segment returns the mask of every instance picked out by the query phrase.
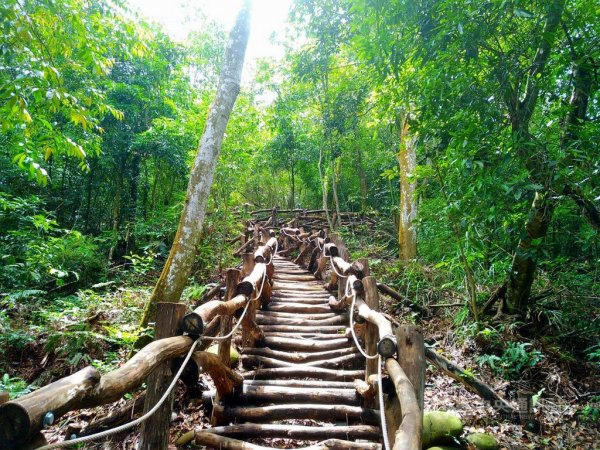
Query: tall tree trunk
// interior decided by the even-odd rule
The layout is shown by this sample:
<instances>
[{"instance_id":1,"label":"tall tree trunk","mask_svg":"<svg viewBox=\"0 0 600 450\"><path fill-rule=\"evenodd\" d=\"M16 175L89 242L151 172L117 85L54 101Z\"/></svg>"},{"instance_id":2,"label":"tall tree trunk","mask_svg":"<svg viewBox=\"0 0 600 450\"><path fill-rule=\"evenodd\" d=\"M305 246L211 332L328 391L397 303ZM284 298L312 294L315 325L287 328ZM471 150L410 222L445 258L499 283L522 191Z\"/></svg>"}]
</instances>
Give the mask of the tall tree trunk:
<instances>
[{"instance_id":1,"label":"tall tree trunk","mask_svg":"<svg viewBox=\"0 0 600 450\"><path fill-rule=\"evenodd\" d=\"M111 222L112 220L112 230L116 235L116 243L109 249L109 261L113 262L117 262L121 255L119 249L121 246L121 240L119 233L121 222L122 201L123 193L123 186L124 182L123 169L121 163L117 167L117 172L116 176L114 198Z\"/></svg>"},{"instance_id":2,"label":"tall tree trunk","mask_svg":"<svg viewBox=\"0 0 600 450\"><path fill-rule=\"evenodd\" d=\"M416 257L417 242L416 223L417 206L414 194L416 186L416 182L411 180L416 167L416 144L417 138L415 134L411 133L408 121L408 114L398 118L397 122L400 132L400 146L397 154L400 176L400 217L398 229L398 238L400 250L400 259L405 262L412 260Z\"/></svg>"},{"instance_id":3,"label":"tall tree trunk","mask_svg":"<svg viewBox=\"0 0 600 450\"><path fill-rule=\"evenodd\" d=\"M525 226L525 236L521 238L513 258L506 296L506 312L510 314L524 314L528 306L528 302L537 264L537 250L539 246L539 240L545 237L554 211L555 203L550 193L546 192L536 192Z\"/></svg>"},{"instance_id":4,"label":"tall tree trunk","mask_svg":"<svg viewBox=\"0 0 600 450\"><path fill-rule=\"evenodd\" d=\"M525 86L523 96L518 90L519 84L513 86L503 68L499 67L496 75L501 86L504 100L510 117L515 149L528 170L533 181L544 186L543 190L536 193L525 224L525 231L517 246L510 269L506 296L503 308L508 314L525 315L536 269L536 250L540 239L546 235L555 205L551 191L551 175L545 163L545 158L540 156L532 157L532 144L534 140L529 131L529 125L536 106L545 70L564 10L565 0L552 0L549 4L547 14L537 50L527 75L527 82L520 84Z\"/></svg>"},{"instance_id":5,"label":"tall tree trunk","mask_svg":"<svg viewBox=\"0 0 600 450\"><path fill-rule=\"evenodd\" d=\"M355 168L357 173L359 177L360 184L361 200L361 211L364 212L367 210L367 206L368 190L367 184L366 175L363 162L363 154L362 150L359 146L356 150Z\"/></svg>"},{"instance_id":6,"label":"tall tree trunk","mask_svg":"<svg viewBox=\"0 0 600 450\"><path fill-rule=\"evenodd\" d=\"M325 213L326 217L330 230L334 229L328 207L328 203L327 199L328 195L327 185L327 181L324 174L323 167L323 148L321 145L319 152L318 169L321 182L322 192L322 206Z\"/></svg>"},{"instance_id":7,"label":"tall tree trunk","mask_svg":"<svg viewBox=\"0 0 600 450\"><path fill-rule=\"evenodd\" d=\"M290 172L291 184L291 196L290 200L289 205L291 209L295 209L295 162L291 164Z\"/></svg>"},{"instance_id":8,"label":"tall tree trunk","mask_svg":"<svg viewBox=\"0 0 600 450\"><path fill-rule=\"evenodd\" d=\"M245 52L247 45L250 26L250 0L245 0L230 34L215 99L211 106L190 177L184 208L170 253L159 279L150 298L147 303L140 324L145 327L150 319L154 317L157 302L174 302L178 301L190 275L199 242L205 215L205 209L207 204L221 146L227 124L236 99L240 90L240 84Z\"/></svg>"},{"instance_id":9,"label":"tall tree trunk","mask_svg":"<svg viewBox=\"0 0 600 450\"><path fill-rule=\"evenodd\" d=\"M92 168L94 159L90 159L90 170L87 174L86 187L86 205L84 215L84 228L88 234L90 233L92 228L90 224L91 212L92 197L93 185L93 181L95 170Z\"/></svg>"},{"instance_id":10,"label":"tall tree trunk","mask_svg":"<svg viewBox=\"0 0 600 450\"><path fill-rule=\"evenodd\" d=\"M331 163L332 177L332 191L335 209L336 213L336 218L333 222L333 227L337 228L341 222L341 213L338 195L337 192L338 191L337 186L338 172L337 168L338 158L332 159Z\"/></svg>"}]
</instances>

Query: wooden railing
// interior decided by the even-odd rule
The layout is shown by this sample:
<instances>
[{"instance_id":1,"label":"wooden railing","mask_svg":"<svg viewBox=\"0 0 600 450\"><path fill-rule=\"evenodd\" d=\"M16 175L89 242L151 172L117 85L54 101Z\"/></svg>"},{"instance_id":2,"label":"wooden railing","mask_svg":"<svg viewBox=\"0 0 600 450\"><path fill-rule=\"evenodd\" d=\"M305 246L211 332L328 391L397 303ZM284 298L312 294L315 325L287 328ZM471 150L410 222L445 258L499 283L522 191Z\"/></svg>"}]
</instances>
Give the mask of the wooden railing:
<instances>
[{"instance_id":1,"label":"wooden railing","mask_svg":"<svg viewBox=\"0 0 600 450\"><path fill-rule=\"evenodd\" d=\"M165 319L176 324L170 327L179 335L158 339L146 346L119 368L104 374L90 366L24 396L0 405L0 442L3 448L18 448L26 443L45 426L50 425L67 412L111 403L137 388L148 380L151 385L149 376L162 366L183 356L189 351L195 339L201 335L204 339L198 348L202 350L209 346L216 334L227 335L231 330L233 316L248 308L241 323L243 339L251 344L262 339L262 330L256 325L255 318L258 303L269 301L271 293L271 280L274 270L271 258L275 251L278 240L257 230L254 241L246 247L256 249L251 253L243 254L243 270L230 269L227 274L225 301L213 299L222 288L215 286L206 297L207 301L185 316L175 314L174 310L187 309L186 305L159 303L157 310L157 329L165 326ZM231 339L219 340L219 356L201 351L194 352L193 358L186 371L196 376L187 376L187 381L196 384L200 370L210 374L221 398L231 395L236 387L241 385L243 378L229 368L229 352ZM165 383L153 384L153 390L161 391ZM145 448L160 448L155 443L147 442ZM267 242L262 244L263 237L267 237Z\"/></svg>"},{"instance_id":2,"label":"wooden railing","mask_svg":"<svg viewBox=\"0 0 600 450\"><path fill-rule=\"evenodd\" d=\"M278 215L289 212L268 209L268 217L251 221L247 224L245 233L234 239L241 244L236 253L242 256L242 269L228 269L224 286L215 286L206 295L200 305L188 314L186 305L162 303L158 305L156 340L142 349L132 358L116 370L101 375L94 367L88 367L20 398L0 405L0 441L9 448L17 448L25 443L45 425L50 424L67 412L114 402L143 383L148 382L146 403L150 403L165 390L174 362L187 354L197 337L203 338L186 370L185 382L196 384L200 371L208 373L215 383L217 400L233 396L244 379L229 367L233 318L241 315L242 342L245 347L260 346L265 336L256 322L256 310L270 301L274 271L273 258L276 251L289 256L297 252L295 263L306 266L319 280L324 278L327 267L333 269L326 288L338 291L329 301L333 309L348 308L353 301L356 308L357 321L365 321L364 350L370 354L380 353L394 388L385 392L384 403L389 438L394 450L420 449L422 420L424 373L423 338L419 328L412 325L401 326L394 331L390 322L379 311L377 283L369 274L368 260L348 262L348 252L338 237L315 225L323 225L322 219L314 219L319 211L288 211L295 216L283 224ZM141 449L161 448L167 434L171 407L169 401L159 421L142 428ZM377 402L374 394L377 390L377 361L367 360L365 379L357 384L357 392L363 396L365 404L373 407ZM201 351L215 341L218 334L218 355ZM212 421L216 425L221 418L213 414ZM224 299L215 299L224 289ZM304 221L309 227L298 226Z\"/></svg>"},{"instance_id":3,"label":"wooden railing","mask_svg":"<svg viewBox=\"0 0 600 450\"><path fill-rule=\"evenodd\" d=\"M294 249L298 251L297 264L304 265L319 279L323 279L327 267L331 268L329 281L326 287L330 290L337 290L337 295L330 296L330 307L335 310L348 308L354 303L354 315L366 325L363 335L364 351L371 356L379 353L385 362L385 367L394 387L393 391L388 391L384 398L385 419L387 423L388 440L393 450L417 450L421 448L422 421L424 401L425 353L423 336L419 327L409 324L400 326L393 330L391 322L379 312L378 283L369 274L367 259L349 262L347 249L337 235L326 236L326 232L321 230L308 233L302 228L282 227L281 236L283 252L289 253ZM357 383L357 390L364 398L365 406L373 407L377 402L375 398L378 360L374 359L367 359L364 383ZM306 262L309 254L310 260Z\"/></svg>"}]
</instances>

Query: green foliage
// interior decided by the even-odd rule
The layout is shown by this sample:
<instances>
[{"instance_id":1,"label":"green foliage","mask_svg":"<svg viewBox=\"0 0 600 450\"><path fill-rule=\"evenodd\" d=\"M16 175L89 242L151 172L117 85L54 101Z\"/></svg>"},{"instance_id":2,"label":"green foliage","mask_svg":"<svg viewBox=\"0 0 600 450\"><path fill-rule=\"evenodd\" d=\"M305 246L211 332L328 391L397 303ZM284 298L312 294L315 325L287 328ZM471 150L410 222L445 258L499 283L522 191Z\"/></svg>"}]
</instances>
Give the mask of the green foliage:
<instances>
[{"instance_id":1,"label":"green foliage","mask_svg":"<svg viewBox=\"0 0 600 450\"><path fill-rule=\"evenodd\" d=\"M56 221L43 208L42 200L38 197L20 198L0 193L0 227L5 231L0 238L0 257L3 263L0 269L0 290L19 290L8 295L6 301L14 303L16 300L44 294L42 290L59 288L67 283L88 282L98 279L103 274L104 264L93 239L73 230L61 229Z\"/></svg>"},{"instance_id":2,"label":"green foliage","mask_svg":"<svg viewBox=\"0 0 600 450\"><path fill-rule=\"evenodd\" d=\"M0 5L0 17L4 26L2 30L2 68L0 80L1 115L3 119L1 125L13 161L39 183L47 183L49 161L62 155L76 158L83 169L87 169L87 156L98 152L102 118L107 115L120 119L123 113L106 101L106 78L117 59L130 58L145 53L145 45L136 26L124 18L113 3L104 1L82 2L76 0L46 1L37 0L24 2L9 0Z\"/></svg>"},{"instance_id":3,"label":"green foliage","mask_svg":"<svg viewBox=\"0 0 600 450\"><path fill-rule=\"evenodd\" d=\"M592 396L587 404L583 406L583 407L579 412L579 417L585 421L600 422L600 396Z\"/></svg>"},{"instance_id":4,"label":"green foliage","mask_svg":"<svg viewBox=\"0 0 600 450\"><path fill-rule=\"evenodd\" d=\"M35 388L23 380L17 377L11 377L5 373L0 380L0 391L4 391L8 392L11 400L27 394Z\"/></svg>"},{"instance_id":5,"label":"green foliage","mask_svg":"<svg viewBox=\"0 0 600 450\"><path fill-rule=\"evenodd\" d=\"M527 350L532 344L526 343L508 342L500 356L487 354L478 357L477 360L481 366L485 365L489 366L495 374L509 380L516 380L524 376L526 371L536 366L544 357L542 353L536 350Z\"/></svg>"}]
</instances>

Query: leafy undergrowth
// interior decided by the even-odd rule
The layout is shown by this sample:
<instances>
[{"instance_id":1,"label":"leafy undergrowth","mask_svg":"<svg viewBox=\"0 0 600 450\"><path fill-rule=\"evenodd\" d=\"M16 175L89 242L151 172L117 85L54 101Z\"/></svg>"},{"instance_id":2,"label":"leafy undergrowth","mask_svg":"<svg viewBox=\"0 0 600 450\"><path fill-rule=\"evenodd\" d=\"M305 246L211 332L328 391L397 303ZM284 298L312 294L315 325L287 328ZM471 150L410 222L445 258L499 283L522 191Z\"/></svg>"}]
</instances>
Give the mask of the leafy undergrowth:
<instances>
[{"instance_id":1,"label":"leafy undergrowth","mask_svg":"<svg viewBox=\"0 0 600 450\"><path fill-rule=\"evenodd\" d=\"M518 391L529 391L535 394L535 416L542 426L540 432L530 432L520 425L504 420L488 405L461 385L429 365L427 375L426 408L432 410L449 410L459 413L469 432L484 431L496 436L504 448L512 450L547 448L590 449L599 441L600 404L598 372L599 350L594 344L596 310L594 305L587 309L588 320L581 320L581 308L561 308L559 317L555 303L568 304L574 299L555 279L553 286L545 273L537 289L544 290L551 286L559 294L545 299L540 305L540 316L530 324L493 322L489 316L478 327L474 325L464 304L464 286L458 270L452 265L433 266L417 262L401 266L385 246L365 244L352 236L344 237L350 248L361 248L351 258L369 257L372 275L394 288L411 301L429 307L427 316L419 316L398 302L382 297L382 309L399 321L422 324L426 338L435 340L436 346L447 357L465 369L467 373L481 378L516 407ZM24 293L18 303L4 297L4 309L0 314L2 365L1 389L8 390L14 398L90 364L105 372L123 363L138 333L134 330L143 305L150 292L148 273L139 269L136 287L119 282L48 301L39 292ZM195 389L178 387L171 426L171 444L185 431L209 426L209 417L198 396L200 391L211 386L210 380L204 377ZM143 392L143 386L117 403L67 414L58 424L43 431L49 441L54 442L72 434L94 419L106 416ZM85 448L108 449L133 449L137 445L138 430L102 442L90 444ZM198 299L205 289L205 285L190 285L184 296L188 302ZM482 301L493 288L481 283L478 287ZM460 306L430 307L439 304ZM290 445L281 440L282 449Z\"/></svg>"}]
</instances>

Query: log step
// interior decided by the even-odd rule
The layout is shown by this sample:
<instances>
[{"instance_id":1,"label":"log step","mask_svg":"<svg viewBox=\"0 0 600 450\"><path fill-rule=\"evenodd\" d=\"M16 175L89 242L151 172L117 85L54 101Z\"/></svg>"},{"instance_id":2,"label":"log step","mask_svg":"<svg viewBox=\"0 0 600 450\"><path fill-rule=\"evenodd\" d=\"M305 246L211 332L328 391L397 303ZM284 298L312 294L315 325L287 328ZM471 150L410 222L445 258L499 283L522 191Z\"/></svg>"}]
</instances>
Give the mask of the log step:
<instances>
[{"instance_id":1,"label":"log step","mask_svg":"<svg viewBox=\"0 0 600 450\"><path fill-rule=\"evenodd\" d=\"M245 379L261 379L288 378L310 378L322 380L347 381L364 378L364 370L337 370L306 366L297 366L295 367L269 368L263 369L258 369L244 373Z\"/></svg>"},{"instance_id":2,"label":"log step","mask_svg":"<svg viewBox=\"0 0 600 450\"><path fill-rule=\"evenodd\" d=\"M326 319L315 320L311 320L300 318L287 318L281 317L277 318L273 318L262 315L257 315L257 325L287 325L310 326L337 325L341 325L345 327L348 323L348 319L343 316L338 316Z\"/></svg>"},{"instance_id":3,"label":"log step","mask_svg":"<svg viewBox=\"0 0 600 450\"><path fill-rule=\"evenodd\" d=\"M273 278L276 281L280 280L283 282L289 281L310 282L316 282L316 278L312 275L308 275L292 274L287 273L283 274L280 271L278 274L277 270Z\"/></svg>"},{"instance_id":4,"label":"log step","mask_svg":"<svg viewBox=\"0 0 600 450\"><path fill-rule=\"evenodd\" d=\"M351 389L355 388L355 382L333 381L314 380L294 379L286 379L280 380L276 379L268 380L254 380L244 380L243 384L255 386L274 386L297 387L314 387L337 388L344 388Z\"/></svg>"},{"instance_id":5,"label":"log step","mask_svg":"<svg viewBox=\"0 0 600 450\"><path fill-rule=\"evenodd\" d=\"M236 403L260 405L276 403L276 404L301 403L316 403L335 404L356 405L360 404L361 399L354 388L333 388L311 387L295 387L268 385L260 386L243 384L242 391L236 399Z\"/></svg>"},{"instance_id":6,"label":"log step","mask_svg":"<svg viewBox=\"0 0 600 450\"><path fill-rule=\"evenodd\" d=\"M320 298L311 298L295 297L291 297L285 298L287 297L272 296L270 304L280 304L295 303L323 305L329 305L329 301L326 297Z\"/></svg>"},{"instance_id":7,"label":"log step","mask_svg":"<svg viewBox=\"0 0 600 450\"><path fill-rule=\"evenodd\" d=\"M265 335L264 342L264 346L273 349L277 349L293 351L320 351L340 349L350 347L352 343L346 338L333 338L329 340L302 340L286 338L272 338Z\"/></svg>"},{"instance_id":8,"label":"log step","mask_svg":"<svg viewBox=\"0 0 600 450\"><path fill-rule=\"evenodd\" d=\"M208 430L195 430L195 443L201 445L207 446L211 448L235 450L273 450L273 447L266 447L249 443L244 441L211 433L209 428ZM338 439L329 439L307 447L298 448L295 450L348 450L352 449L363 450L382 450L382 444L363 442L355 442Z\"/></svg>"},{"instance_id":9,"label":"log step","mask_svg":"<svg viewBox=\"0 0 600 450\"><path fill-rule=\"evenodd\" d=\"M275 324L271 325L266 325L260 326L265 333L270 332L281 332L304 333L320 333L345 335L346 325L336 326L338 325L318 325L314 326L310 325L296 325Z\"/></svg>"},{"instance_id":10,"label":"log step","mask_svg":"<svg viewBox=\"0 0 600 450\"><path fill-rule=\"evenodd\" d=\"M241 355L241 359L243 367L251 368L262 367L266 368L289 367L307 366L334 369L342 368L351 369L357 369L364 364L364 358L359 352L349 354L323 360L319 359L302 363L296 363L258 355Z\"/></svg>"},{"instance_id":11,"label":"log step","mask_svg":"<svg viewBox=\"0 0 600 450\"><path fill-rule=\"evenodd\" d=\"M329 334L311 333L300 333L278 332L265 332L264 335L274 338L280 338L278 337L287 338L297 339L304 340L326 340L334 338L336 335ZM344 337L348 339L351 339L349 328L347 332L341 333L337 337Z\"/></svg>"},{"instance_id":12,"label":"log step","mask_svg":"<svg viewBox=\"0 0 600 450\"><path fill-rule=\"evenodd\" d=\"M220 423L238 423L242 421L259 422L276 421L292 419L307 419L320 420L328 422L352 420L371 425L379 425L380 419L379 411L362 407L336 404L285 404L281 405L274 405L259 407L226 407L219 405L213 406L213 413L218 419Z\"/></svg>"},{"instance_id":13,"label":"log step","mask_svg":"<svg viewBox=\"0 0 600 450\"><path fill-rule=\"evenodd\" d=\"M301 292L293 290L288 290L280 289L272 292L274 297L281 298L294 298L323 299L328 300L331 294L327 291L319 292L313 292L305 291Z\"/></svg>"},{"instance_id":14,"label":"log step","mask_svg":"<svg viewBox=\"0 0 600 450\"><path fill-rule=\"evenodd\" d=\"M341 426L322 426L318 427L298 425L264 424L244 423L246 424L233 425L210 428L210 433L228 437L243 438L279 438L317 440L336 438L341 439L371 439L375 440L379 439L381 433L378 427L367 425Z\"/></svg>"},{"instance_id":15,"label":"log step","mask_svg":"<svg viewBox=\"0 0 600 450\"><path fill-rule=\"evenodd\" d=\"M326 292L324 288L320 283L313 285L289 283L283 283L276 280L273 285L273 290L286 290L294 292L301 292L299 291L306 292L304 291L310 292L321 293Z\"/></svg>"},{"instance_id":16,"label":"log step","mask_svg":"<svg viewBox=\"0 0 600 450\"><path fill-rule=\"evenodd\" d=\"M299 318L309 320L318 320L327 319L339 316L341 314L328 311L330 312L321 312L311 313L307 312L303 313L298 312L278 311L271 310L270 306L269 304L269 309L263 310L258 310L257 314L265 317L278 318Z\"/></svg>"},{"instance_id":17,"label":"log step","mask_svg":"<svg viewBox=\"0 0 600 450\"><path fill-rule=\"evenodd\" d=\"M331 313L331 307L327 304L320 305L318 304L307 304L287 302L285 303L270 303L267 310L274 311L290 312L301 313Z\"/></svg>"},{"instance_id":18,"label":"log step","mask_svg":"<svg viewBox=\"0 0 600 450\"><path fill-rule=\"evenodd\" d=\"M254 355L275 358L284 361L301 364L311 361L315 361L349 355L357 353L353 347L343 348L344 349L312 352L299 352L279 351L268 348L242 348L242 355Z\"/></svg>"}]
</instances>

